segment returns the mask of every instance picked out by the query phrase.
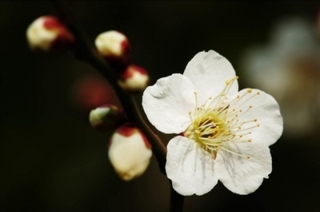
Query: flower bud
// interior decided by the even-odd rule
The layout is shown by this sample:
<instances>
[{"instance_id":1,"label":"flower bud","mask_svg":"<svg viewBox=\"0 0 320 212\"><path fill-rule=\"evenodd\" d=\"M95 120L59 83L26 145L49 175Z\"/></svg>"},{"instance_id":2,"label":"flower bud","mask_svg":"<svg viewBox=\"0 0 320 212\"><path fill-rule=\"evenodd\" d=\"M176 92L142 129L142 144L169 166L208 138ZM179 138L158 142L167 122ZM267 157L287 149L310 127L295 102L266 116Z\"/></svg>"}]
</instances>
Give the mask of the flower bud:
<instances>
[{"instance_id":1,"label":"flower bud","mask_svg":"<svg viewBox=\"0 0 320 212\"><path fill-rule=\"evenodd\" d=\"M99 34L101 35L98 35L95 41L95 45L99 53L113 65L118 65L124 66L128 64L129 58L129 51L130 49L129 42L126 36L119 32L114 30L110 31L109 31Z\"/></svg>"},{"instance_id":2,"label":"flower bud","mask_svg":"<svg viewBox=\"0 0 320 212\"><path fill-rule=\"evenodd\" d=\"M32 50L36 51L45 52L49 52L53 50L63 49L70 46L74 42L73 37L71 33L67 29L56 17L50 16L42 16L37 19L30 24L27 30L26 34L29 45Z\"/></svg>"},{"instance_id":3,"label":"flower bud","mask_svg":"<svg viewBox=\"0 0 320 212\"><path fill-rule=\"evenodd\" d=\"M89 119L91 126L100 131L104 131L112 129L117 127L125 121L125 114L123 110L119 109L114 105L110 105L106 104L99 107L91 111L89 115Z\"/></svg>"},{"instance_id":4,"label":"flower bud","mask_svg":"<svg viewBox=\"0 0 320 212\"><path fill-rule=\"evenodd\" d=\"M109 158L113 166L119 177L126 181L128 181L139 176L144 173L149 164L152 155L151 146L149 142L139 129L132 124L127 123L118 128L112 136L110 141L109 152Z\"/></svg>"},{"instance_id":5,"label":"flower bud","mask_svg":"<svg viewBox=\"0 0 320 212\"><path fill-rule=\"evenodd\" d=\"M148 85L149 81L149 76L147 72L144 68L134 65L129 65L120 76L120 80L118 82L121 87L125 90L131 92L140 92L144 90Z\"/></svg>"}]
</instances>

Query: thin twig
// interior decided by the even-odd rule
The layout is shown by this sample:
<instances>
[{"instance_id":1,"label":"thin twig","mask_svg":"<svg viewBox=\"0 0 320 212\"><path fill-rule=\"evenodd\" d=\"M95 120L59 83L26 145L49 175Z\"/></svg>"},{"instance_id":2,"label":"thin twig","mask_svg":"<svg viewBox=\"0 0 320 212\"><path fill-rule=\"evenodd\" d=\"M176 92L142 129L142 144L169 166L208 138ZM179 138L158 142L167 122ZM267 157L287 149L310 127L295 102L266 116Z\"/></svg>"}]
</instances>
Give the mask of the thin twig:
<instances>
[{"instance_id":1,"label":"thin twig","mask_svg":"<svg viewBox=\"0 0 320 212\"><path fill-rule=\"evenodd\" d=\"M71 13L66 11L66 9L62 7L58 0L52 0L52 3L59 15L61 20L68 28L73 35L75 40L75 52L78 58L90 64L102 75L103 75L113 88L115 91L120 101L122 106L126 113L128 120L134 122L143 132L146 135L152 146L153 153L156 158L158 162L160 171L165 174L166 152L166 148L161 140L151 129L144 119L141 114L140 109L135 100L133 96L127 93L121 88L119 86L117 82L118 78L115 70L113 70L110 66L95 50L94 46L87 37L85 33L80 26L76 21L75 18L71 17ZM171 182L170 183L171 190L170 201L170 212L183 212L183 207L184 197L176 192L172 187Z\"/></svg>"},{"instance_id":2,"label":"thin twig","mask_svg":"<svg viewBox=\"0 0 320 212\"><path fill-rule=\"evenodd\" d=\"M117 95L126 114L129 121L135 123L137 127L141 129L151 143L153 152L159 164L160 171L165 174L164 170L166 159L166 148L161 140L150 128L146 123L141 115L140 110L135 101L132 95L125 92L118 84L118 78L115 70L113 70L110 66L96 51L93 45L88 38L86 34L82 29L75 19L71 15L71 13L66 11L66 8L62 7L60 2L56 0L51 1L58 14L59 18L67 27L74 37L75 43L75 52L77 57L82 60L93 66L102 76L104 76L113 88Z\"/></svg>"}]
</instances>

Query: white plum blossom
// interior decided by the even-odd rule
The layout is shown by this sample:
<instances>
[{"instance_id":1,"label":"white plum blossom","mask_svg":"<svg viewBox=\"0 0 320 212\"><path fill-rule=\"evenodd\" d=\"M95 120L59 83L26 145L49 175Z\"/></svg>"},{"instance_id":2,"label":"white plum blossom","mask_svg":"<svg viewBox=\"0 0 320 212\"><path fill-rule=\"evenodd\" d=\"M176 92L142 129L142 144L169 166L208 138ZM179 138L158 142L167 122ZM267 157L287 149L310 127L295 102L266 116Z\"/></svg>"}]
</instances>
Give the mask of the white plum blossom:
<instances>
[{"instance_id":1,"label":"white plum blossom","mask_svg":"<svg viewBox=\"0 0 320 212\"><path fill-rule=\"evenodd\" d=\"M152 86L147 87L143 95L142 104L148 119L159 131L170 134L174 133L178 135L171 139L167 146L167 153L166 172L167 176L172 182L173 188L182 195L202 195L208 192L216 185L219 179L230 191L239 194L248 194L255 191L261 184L264 178L268 178L272 168L272 164L269 146L276 142L282 133L283 123L278 104L273 97L260 90L248 88L238 91L238 84L234 69L227 59L212 50L208 52L200 52L189 62L183 74L176 74L160 79Z\"/></svg>"}]
</instances>

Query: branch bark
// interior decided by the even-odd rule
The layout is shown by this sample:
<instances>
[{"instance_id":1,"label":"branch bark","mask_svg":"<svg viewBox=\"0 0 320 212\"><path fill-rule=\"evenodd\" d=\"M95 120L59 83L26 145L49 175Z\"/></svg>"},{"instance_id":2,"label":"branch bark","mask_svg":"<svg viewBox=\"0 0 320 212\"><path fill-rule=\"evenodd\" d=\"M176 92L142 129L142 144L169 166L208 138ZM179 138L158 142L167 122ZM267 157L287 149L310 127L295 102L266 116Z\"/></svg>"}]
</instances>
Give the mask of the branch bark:
<instances>
[{"instance_id":1,"label":"branch bark","mask_svg":"<svg viewBox=\"0 0 320 212\"><path fill-rule=\"evenodd\" d=\"M52 3L57 12L60 19L73 35L75 41L74 50L77 58L91 65L108 81L115 91L122 106L126 113L128 120L136 124L139 129L141 129L151 144L153 153L158 162L159 168L162 173L165 174L166 152L166 147L162 141L151 129L142 116L140 109L132 95L124 91L117 83L118 80L117 71L112 69L112 67L96 52L95 48L80 25L72 15L58 0L51 0ZM172 187L171 182L170 183L171 190L170 201L170 212L181 212L183 209L184 196L177 193Z\"/></svg>"},{"instance_id":2,"label":"branch bark","mask_svg":"<svg viewBox=\"0 0 320 212\"><path fill-rule=\"evenodd\" d=\"M129 121L135 123L137 127L141 129L148 139L152 146L153 153L157 160L159 164L160 171L165 174L164 170L166 159L166 148L161 140L150 128L142 116L139 108L132 95L124 91L118 84L118 78L116 70L113 70L111 66L96 52L95 48L80 25L72 15L66 8L62 6L60 2L56 0L51 0L52 4L57 12L60 19L70 31L74 37L75 42L74 49L77 58L91 65L108 81L115 91L124 110L125 110L128 120Z\"/></svg>"}]
</instances>

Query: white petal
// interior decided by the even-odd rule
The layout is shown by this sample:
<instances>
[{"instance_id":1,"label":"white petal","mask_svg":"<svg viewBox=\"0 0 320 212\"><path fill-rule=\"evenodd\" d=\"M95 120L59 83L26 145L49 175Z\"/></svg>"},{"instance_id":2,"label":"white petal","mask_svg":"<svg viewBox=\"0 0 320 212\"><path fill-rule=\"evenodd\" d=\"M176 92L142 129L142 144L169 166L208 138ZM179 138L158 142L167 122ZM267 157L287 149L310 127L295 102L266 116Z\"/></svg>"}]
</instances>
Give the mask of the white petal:
<instances>
[{"instance_id":1,"label":"white petal","mask_svg":"<svg viewBox=\"0 0 320 212\"><path fill-rule=\"evenodd\" d=\"M167 156L166 169L167 177L172 180L172 185L175 190L182 195L190 195L194 194L198 195L202 195L208 192L216 185L218 180L215 174L214 169L214 162L210 155L201 148L193 141L185 137L180 136L176 136L168 143L167 150Z\"/></svg>"},{"instance_id":2,"label":"white petal","mask_svg":"<svg viewBox=\"0 0 320 212\"><path fill-rule=\"evenodd\" d=\"M230 62L225 58L216 52L212 50L206 52L200 52L194 56L188 64L183 74L188 77L193 83L195 87L199 94L200 103L203 103L207 98L212 97L218 96L226 85L226 81L231 79L235 77L235 72ZM231 86L228 94L232 95L238 92L238 84L236 79Z\"/></svg>"},{"instance_id":3,"label":"white petal","mask_svg":"<svg viewBox=\"0 0 320 212\"><path fill-rule=\"evenodd\" d=\"M195 102L194 89L192 84L190 80L186 77L180 74L173 74L173 75L160 79L152 86L147 87L143 95L142 104L147 117L152 124L160 131L167 133L181 133L188 127L191 122L190 118L188 113L195 108Z\"/></svg>"},{"instance_id":4,"label":"white petal","mask_svg":"<svg viewBox=\"0 0 320 212\"><path fill-rule=\"evenodd\" d=\"M238 144L234 143L229 143L224 147L236 153L242 154L244 156L239 156L233 153L224 150L220 148L217 155L215 162L215 172L217 175L219 180L231 191L238 194L248 194L254 192L261 184L264 178L268 178L268 174L270 174L272 169L271 163L271 157L270 153L269 148L265 143L253 142L243 142ZM248 155L251 158L247 158Z\"/></svg>"},{"instance_id":5,"label":"white petal","mask_svg":"<svg viewBox=\"0 0 320 212\"><path fill-rule=\"evenodd\" d=\"M271 145L276 142L281 135L283 130L283 120L280 111L279 106L275 99L270 95L262 91L255 89L249 89L251 91L249 94L248 89L244 89L238 93L240 99L229 105L231 111L234 107L237 111L241 110L243 112L238 113L239 123L246 121L252 121L242 126L242 131L241 133L245 134L251 131L251 134L247 135L246 138L258 142L264 142L268 145ZM246 130L245 129L250 127L254 127L252 129ZM252 122L255 118L257 122Z\"/></svg>"}]
</instances>

